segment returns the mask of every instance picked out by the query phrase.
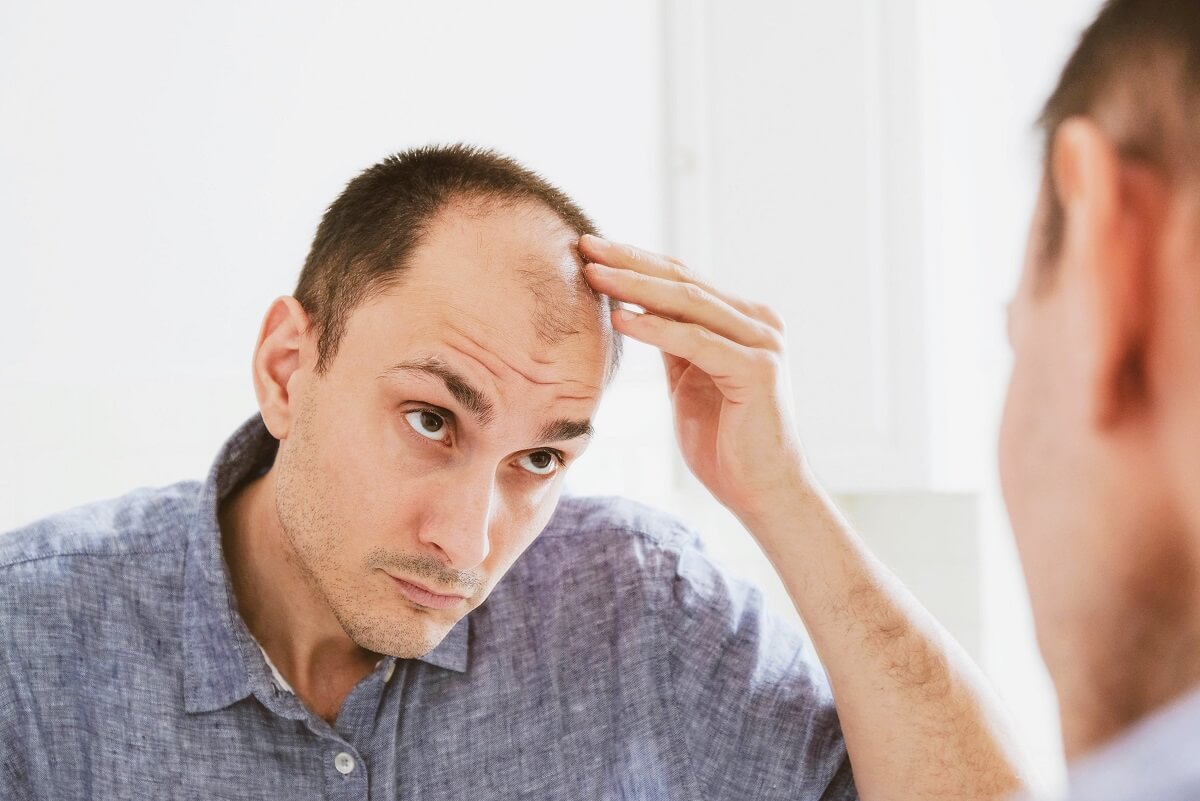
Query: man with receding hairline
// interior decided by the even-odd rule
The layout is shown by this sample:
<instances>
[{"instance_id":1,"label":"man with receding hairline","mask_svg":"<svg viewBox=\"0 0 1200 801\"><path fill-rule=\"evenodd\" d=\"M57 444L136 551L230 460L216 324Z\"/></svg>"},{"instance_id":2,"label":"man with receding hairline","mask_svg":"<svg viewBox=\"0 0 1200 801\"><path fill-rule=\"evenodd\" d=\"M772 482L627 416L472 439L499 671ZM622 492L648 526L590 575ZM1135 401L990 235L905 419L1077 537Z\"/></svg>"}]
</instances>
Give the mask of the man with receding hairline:
<instances>
[{"instance_id":1,"label":"man with receding hairline","mask_svg":"<svg viewBox=\"0 0 1200 801\"><path fill-rule=\"evenodd\" d=\"M1020 287L1010 309L1010 337L1015 357L1000 445L1004 493L1030 588L1039 642L1059 697L1065 750L1072 763L1069 796L1080 801L1192 801L1200 797L1200 5L1192 0L1111 0L1083 35L1041 117L1046 141L1045 172Z\"/></svg>"},{"instance_id":2,"label":"man with receding hairline","mask_svg":"<svg viewBox=\"0 0 1200 801\"><path fill-rule=\"evenodd\" d=\"M206 480L146 491L58 515L0 540L0 791L6 799L144 798L571 799L997 799L1019 786L1011 745L975 666L868 552L821 492L803 459L789 410L782 323L772 311L705 284L674 261L602 239L574 202L537 176L495 153L457 146L419 149L388 158L353 180L324 216L294 296L279 297L267 310L251 363L259 410L225 445ZM694 534L662 513L620 499L560 498L563 473L586 449L597 404L618 360L622 334L661 348L684 459L707 487L740 517L771 557L808 625L829 680L795 628L768 614L757 591L724 575L707 557ZM633 316L620 301L648 310Z\"/></svg>"}]
</instances>

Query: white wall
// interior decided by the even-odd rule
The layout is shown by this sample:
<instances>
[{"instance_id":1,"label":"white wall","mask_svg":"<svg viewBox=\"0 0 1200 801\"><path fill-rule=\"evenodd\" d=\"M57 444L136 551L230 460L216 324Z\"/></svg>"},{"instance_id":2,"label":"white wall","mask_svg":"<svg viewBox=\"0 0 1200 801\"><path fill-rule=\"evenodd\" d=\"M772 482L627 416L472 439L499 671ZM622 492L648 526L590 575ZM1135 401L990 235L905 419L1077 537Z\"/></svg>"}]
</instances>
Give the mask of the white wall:
<instances>
[{"instance_id":1,"label":"white wall","mask_svg":"<svg viewBox=\"0 0 1200 801\"><path fill-rule=\"evenodd\" d=\"M291 291L320 214L353 175L394 150L426 142L464 140L499 148L547 175L579 200L607 231L651 247L662 247L661 133L658 6L639 0L588 4L533 0L499 3L348 2L164 3L147 0L43 0L0 5L0 113L4 121L0 165L0 234L5 310L0 317L0 452L0 531L66 506L122 492L134 486L203 476L222 439L254 409L248 360L261 317L272 298ZM643 415L609 422L630 438L649 432L649 442L669 469L668 429ZM634 352L625 383L658 362L650 354ZM600 471L589 484L617 491L627 486Z\"/></svg>"}]
</instances>

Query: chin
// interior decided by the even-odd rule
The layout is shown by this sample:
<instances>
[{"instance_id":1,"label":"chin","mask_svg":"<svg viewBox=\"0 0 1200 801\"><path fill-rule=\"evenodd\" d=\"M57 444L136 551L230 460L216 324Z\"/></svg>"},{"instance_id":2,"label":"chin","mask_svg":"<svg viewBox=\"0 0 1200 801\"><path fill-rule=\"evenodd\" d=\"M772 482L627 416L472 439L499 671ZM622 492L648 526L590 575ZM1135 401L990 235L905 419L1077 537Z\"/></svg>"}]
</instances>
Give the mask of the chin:
<instances>
[{"instance_id":1,"label":"chin","mask_svg":"<svg viewBox=\"0 0 1200 801\"><path fill-rule=\"evenodd\" d=\"M432 651L443 641L458 620L445 621L431 617L429 612L407 609L388 618L383 618L373 615L343 626L349 636L357 645L372 652L405 659L420 658Z\"/></svg>"},{"instance_id":2,"label":"chin","mask_svg":"<svg viewBox=\"0 0 1200 801\"><path fill-rule=\"evenodd\" d=\"M330 609L346 636L356 645L371 652L402 658L416 658L429 653L444 639L457 620L444 618L444 613L418 608L403 600L374 593L337 595L330 593L327 597Z\"/></svg>"}]
</instances>

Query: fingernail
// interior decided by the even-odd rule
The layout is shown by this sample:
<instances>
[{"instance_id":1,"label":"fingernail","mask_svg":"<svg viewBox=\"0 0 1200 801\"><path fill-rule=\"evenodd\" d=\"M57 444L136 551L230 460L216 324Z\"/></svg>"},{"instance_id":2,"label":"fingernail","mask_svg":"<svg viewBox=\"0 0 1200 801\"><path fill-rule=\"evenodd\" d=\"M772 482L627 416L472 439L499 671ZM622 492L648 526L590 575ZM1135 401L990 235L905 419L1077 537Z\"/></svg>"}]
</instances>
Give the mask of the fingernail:
<instances>
[{"instance_id":1,"label":"fingernail","mask_svg":"<svg viewBox=\"0 0 1200 801\"><path fill-rule=\"evenodd\" d=\"M588 240L587 244L589 248L595 251L602 251L608 248L610 243L606 240L598 236L590 234L584 234L585 238Z\"/></svg>"},{"instance_id":2,"label":"fingernail","mask_svg":"<svg viewBox=\"0 0 1200 801\"><path fill-rule=\"evenodd\" d=\"M638 315L635 313L622 308L615 311L617 318L623 322L628 322L634 320Z\"/></svg>"}]
</instances>

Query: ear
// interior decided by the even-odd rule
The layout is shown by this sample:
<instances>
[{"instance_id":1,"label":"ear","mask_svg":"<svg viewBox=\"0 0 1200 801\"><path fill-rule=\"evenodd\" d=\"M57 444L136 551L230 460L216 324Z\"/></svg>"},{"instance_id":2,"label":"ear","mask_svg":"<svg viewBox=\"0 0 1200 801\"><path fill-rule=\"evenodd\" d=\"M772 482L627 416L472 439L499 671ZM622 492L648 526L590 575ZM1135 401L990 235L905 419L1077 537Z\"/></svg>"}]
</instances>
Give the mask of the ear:
<instances>
[{"instance_id":1,"label":"ear","mask_svg":"<svg viewBox=\"0 0 1200 801\"><path fill-rule=\"evenodd\" d=\"M286 439L295 410L293 397L296 387L292 379L301 369L306 334L309 329L309 318L299 302L290 296L282 296L273 301L265 316L255 349L252 366L254 384L261 414L267 428L276 439Z\"/></svg>"},{"instance_id":2,"label":"ear","mask_svg":"<svg viewBox=\"0 0 1200 801\"><path fill-rule=\"evenodd\" d=\"M1156 237L1161 221L1162 182L1146 167L1124 163L1114 143L1094 121L1077 116L1062 123L1054 138L1051 160L1053 184L1063 210L1064 230L1059 264L1065 289L1070 293L1067 302L1075 307L1071 329L1063 332L1074 352L1084 359L1092 422L1098 428L1109 429L1141 409L1146 398L1145 350L1152 311L1150 307Z\"/></svg>"}]
</instances>

